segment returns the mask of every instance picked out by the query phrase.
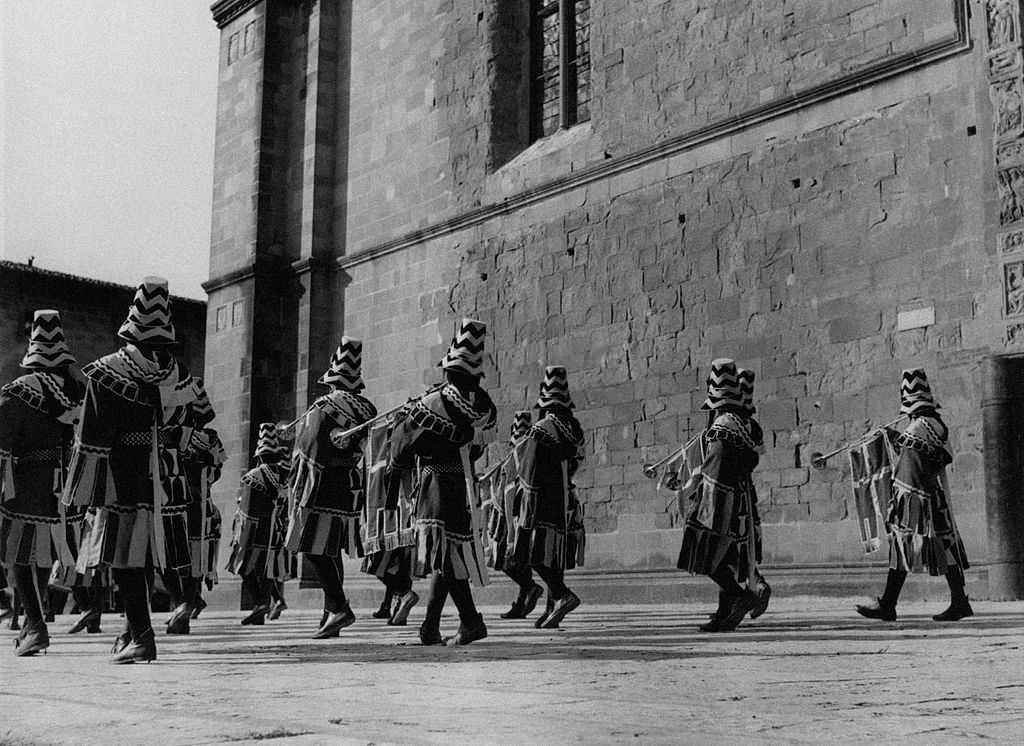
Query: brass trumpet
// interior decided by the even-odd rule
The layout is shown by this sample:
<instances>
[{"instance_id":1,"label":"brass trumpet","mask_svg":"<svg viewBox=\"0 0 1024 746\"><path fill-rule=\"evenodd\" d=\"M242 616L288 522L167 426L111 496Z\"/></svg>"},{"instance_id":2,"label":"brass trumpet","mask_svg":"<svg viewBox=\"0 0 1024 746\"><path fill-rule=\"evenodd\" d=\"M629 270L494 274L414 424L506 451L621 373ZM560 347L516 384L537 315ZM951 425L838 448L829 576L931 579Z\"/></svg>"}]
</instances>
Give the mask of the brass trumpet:
<instances>
[{"instance_id":1,"label":"brass trumpet","mask_svg":"<svg viewBox=\"0 0 1024 746\"><path fill-rule=\"evenodd\" d=\"M901 416L877 428L872 429L856 440L846 444L826 454L814 451L811 455L811 466L818 470L826 469L827 461L838 454L858 446L864 442L877 431L895 426L903 420L907 418L906 414Z\"/></svg>"},{"instance_id":2,"label":"brass trumpet","mask_svg":"<svg viewBox=\"0 0 1024 746\"><path fill-rule=\"evenodd\" d=\"M700 437L701 433L699 433L667 456L654 463L647 463L643 464L642 469L644 476L652 480L659 478L659 470L666 464L676 458L694 443Z\"/></svg>"},{"instance_id":3,"label":"brass trumpet","mask_svg":"<svg viewBox=\"0 0 1024 746\"><path fill-rule=\"evenodd\" d=\"M332 439L342 440L394 414L403 408L442 388L446 384L440 383L429 389L422 394L390 409L352 428L342 431L338 427L331 431ZM314 409L315 405L306 410L303 414L290 422L281 421L275 425L280 436L285 437L292 432L294 427L301 421Z\"/></svg>"}]
</instances>

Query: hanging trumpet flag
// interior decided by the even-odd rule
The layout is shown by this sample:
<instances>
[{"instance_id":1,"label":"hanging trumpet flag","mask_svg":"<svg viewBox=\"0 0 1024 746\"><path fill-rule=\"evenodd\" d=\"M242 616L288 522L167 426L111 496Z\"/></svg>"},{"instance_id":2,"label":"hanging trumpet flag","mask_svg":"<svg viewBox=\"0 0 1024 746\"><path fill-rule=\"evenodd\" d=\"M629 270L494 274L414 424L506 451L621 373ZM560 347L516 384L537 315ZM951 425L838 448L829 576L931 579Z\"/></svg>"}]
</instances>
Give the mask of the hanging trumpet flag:
<instances>
[{"instance_id":1,"label":"hanging trumpet flag","mask_svg":"<svg viewBox=\"0 0 1024 746\"><path fill-rule=\"evenodd\" d=\"M685 517L687 502L695 493L702 480L702 473L701 469L705 456L705 446L704 439L701 434L686 443L680 451L678 455L666 464L657 488L670 490L676 494L676 502L681 518Z\"/></svg>"},{"instance_id":2,"label":"hanging trumpet flag","mask_svg":"<svg viewBox=\"0 0 1024 746\"><path fill-rule=\"evenodd\" d=\"M881 428L848 450L850 460L852 484L864 551L867 555L881 548L883 536L888 534L886 519L889 501L892 493L892 466L895 459L895 453L889 429Z\"/></svg>"},{"instance_id":3,"label":"hanging trumpet flag","mask_svg":"<svg viewBox=\"0 0 1024 746\"><path fill-rule=\"evenodd\" d=\"M387 465L390 448L390 439L394 422L383 420L371 426L364 444L364 462L367 468L364 531L364 549L368 556L381 552L391 551L414 544L414 502L413 483L415 475L411 470L388 470ZM387 569L387 562L382 562L381 574Z\"/></svg>"}]
</instances>

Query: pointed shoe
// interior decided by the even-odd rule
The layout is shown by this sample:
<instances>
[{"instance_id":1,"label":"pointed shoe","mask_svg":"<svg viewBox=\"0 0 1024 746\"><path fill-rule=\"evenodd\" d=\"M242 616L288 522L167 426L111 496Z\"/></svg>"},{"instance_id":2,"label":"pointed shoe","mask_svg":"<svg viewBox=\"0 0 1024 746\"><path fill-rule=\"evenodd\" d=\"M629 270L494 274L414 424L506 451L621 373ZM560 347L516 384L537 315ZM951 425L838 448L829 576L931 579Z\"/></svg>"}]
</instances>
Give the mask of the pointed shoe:
<instances>
[{"instance_id":1,"label":"pointed shoe","mask_svg":"<svg viewBox=\"0 0 1024 746\"><path fill-rule=\"evenodd\" d=\"M131 637L129 632L122 632L115 640L111 652L113 654L117 654L127 647L132 642Z\"/></svg>"},{"instance_id":2,"label":"pointed shoe","mask_svg":"<svg viewBox=\"0 0 1024 746\"><path fill-rule=\"evenodd\" d=\"M144 636L142 640L131 642L119 652L112 655L110 662L114 664L130 664L138 662L150 662L156 659L157 655L155 637L151 630L148 635Z\"/></svg>"},{"instance_id":3,"label":"pointed shoe","mask_svg":"<svg viewBox=\"0 0 1024 746\"><path fill-rule=\"evenodd\" d=\"M535 584L530 590L524 600L522 610L523 618L528 617L535 609L539 600L544 594L544 590L542 586Z\"/></svg>"},{"instance_id":4,"label":"pointed shoe","mask_svg":"<svg viewBox=\"0 0 1024 746\"><path fill-rule=\"evenodd\" d=\"M190 616L192 620L198 619L200 613L207 607L207 603L203 598L199 598L197 603L193 609Z\"/></svg>"},{"instance_id":5,"label":"pointed shoe","mask_svg":"<svg viewBox=\"0 0 1024 746\"><path fill-rule=\"evenodd\" d=\"M895 607L890 607L882 605L881 600L877 598L875 602L869 605L857 605L856 610L860 615L870 619L876 619L884 621L893 622L897 620L897 615Z\"/></svg>"},{"instance_id":6,"label":"pointed shoe","mask_svg":"<svg viewBox=\"0 0 1024 746\"><path fill-rule=\"evenodd\" d=\"M340 630L351 625L355 622L356 618L350 607L345 606L342 611L330 613L319 629L312 637L312 639L325 639L339 636Z\"/></svg>"},{"instance_id":7,"label":"pointed shoe","mask_svg":"<svg viewBox=\"0 0 1024 746\"><path fill-rule=\"evenodd\" d=\"M90 610L83 613L68 631L68 634L76 634L87 629L91 632L95 631L99 631L99 623L101 616L100 612L94 610Z\"/></svg>"},{"instance_id":8,"label":"pointed shoe","mask_svg":"<svg viewBox=\"0 0 1024 746\"><path fill-rule=\"evenodd\" d=\"M526 617L524 610L524 604L517 598L512 604L509 610L500 614L500 618L505 619L522 619Z\"/></svg>"},{"instance_id":9,"label":"pointed shoe","mask_svg":"<svg viewBox=\"0 0 1024 746\"><path fill-rule=\"evenodd\" d=\"M571 612L580 606L581 600L573 593L570 590L566 595L556 601L555 602L549 615L548 615L541 628L546 629L551 629L558 628L561 621Z\"/></svg>"},{"instance_id":10,"label":"pointed shoe","mask_svg":"<svg viewBox=\"0 0 1024 746\"><path fill-rule=\"evenodd\" d=\"M549 597L547 600L545 611L541 615L534 623L535 628L543 628L553 609L555 601Z\"/></svg>"},{"instance_id":11,"label":"pointed shoe","mask_svg":"<svg viewBox=\"0 0 1024 746\"><path fill-rule=\"evenodd\" d=\"M763 578L759 578L757 584L755 591L758 597L758 600L754 607L750 610L749 615L750 619L756 619L764 613L768 607L772 591L771 587Z\"/></svg>"},{"instance_id":12,"label":"pointed shoe","mask_svg":"<svg viewBox=\"0 0 1024 746\"><path fill-rule=\"evenodd\" d=\"M372 613L372 618L377 619L389 619L391 616L391 611L388 602L385 600L380 606L378 610Z\"/></svg>"},{"instance_id":13,"label":"pointed shoe","mask_svg":"<svg viewBox=\"0 0 1024 746\"><path fill-rule=\"evenodd\" d=\"M421 644L425 646L438 645L442 646L447 645L443 637L442 637L438 628L430 628L421 626L419 629L419 637Z\"/></svg>"},{"instance_id":14,"label":"pointed shoe","mask_svg":"<svg viewBox=\"0 0 1024 746\"><path fill-rule=\"evenodd\" d=\"M270 620L275 620L279 618L284 610L288 608L286 603L283 601L275 601L271 607L267 617Z\"/></svg>"},{"instance_id":15,"label":"pointed shoe","mask_svg":"<svg viewBox=\"0 0 1024 746\"><path fill-rule=\"evenodd\" d=\"M46 626L43 624L30 629L16 641L14 655L20 657L31 656L36 654L41 651L45 651L50 646L50 640Z\"/></svg>"},{"instance_id":16,"label":"pointed shoe","mask_svg":"<svg viewBox=\"0 0 1024 746\"><path fill-rule=\"evenodd\" d=\"M266 616L268 612L268 608L264 606L260 606L253 608L249 614L241 620L241 625L246 626L260 626L264 625Z\"/></svg>"},{"instance_id":17,"label":"pointed shoe","mask_svg":"<svg viewBox=\"0 0 1024 746\"><path fill-rule=\"evenodd\" d=\"M412 608L419 602L420 598L414 591L410 590L400 598L393 615L388 622L388 626L405 626Z\"/></svg>"},{"instance_id":18,"label":"pointed shoe","mask_svg":"<svg viewBox=\"0 0 1024 746\"><path fill-rule=\"evenodd\" d=\"M750 610L756 606L759 600L758 594L754 591L746 588L741 595L735 600L729 614L721 621L722 631L731 631L736 629Z\"/></svg>"},{"instance_id":19,"label":"pointed shoe","mask_svg":"<svg viewBox=\"0 0 1024 746\"><path fill-rule=\"evenodd\" d=\"M974 612L968 599L965 596L963 599L951 601L950 606L942 612L933 616L933 620L939 622L949 622L958 621L965 618L973 616Z\"/></svg>"},{"instance_id":20,"label":"pointed shoe","mask_svg":"<svg viewBox=\"0 0 1024 746\"><path fill-rule=\"evenodd\" d=\"M488 633L481 614L478 614L475 620L468 624L461 623L458 631L451 641L452 645L467 645L486 638Z\"/></svg>"},{"instance_id":21,"label":"pointed shoe","mask_svg":"<svg viewBox=\"0 0 1024 746\"><path fill-rule=\"evenodd\" d=\"M166 634L173 635L186 635L190 634L190 621L192 612L192 608L182 603L175 612L171 619L168 623L166 629Z\"/></svg>"}]
</instances>

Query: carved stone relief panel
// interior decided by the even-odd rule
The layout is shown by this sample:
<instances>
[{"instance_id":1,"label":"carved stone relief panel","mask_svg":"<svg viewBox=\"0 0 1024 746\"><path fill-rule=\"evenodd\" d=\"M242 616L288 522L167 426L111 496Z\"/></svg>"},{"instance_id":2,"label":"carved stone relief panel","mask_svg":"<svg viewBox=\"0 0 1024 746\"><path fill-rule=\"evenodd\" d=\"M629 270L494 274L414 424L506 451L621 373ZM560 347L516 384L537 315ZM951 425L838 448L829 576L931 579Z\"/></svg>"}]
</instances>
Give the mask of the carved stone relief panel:
<instances>
[{"instance_id":1,"label":"carved stone relief panel","mask_svg":"<svg viewBox=\"0 0 1024 746\"><path fill-rule=\"evenodd\" d=\"M1004 264L1003 270L1004 288L1004 315L1008 317L1024 314L1024 261L1016 261Z\"/></svg>"},{"instance_id":2,"label":"carved stone relief panel","mask_svg":"<svg viewBox=\"0 0 1024 746\"><path fill-rule=\"evenodd\" d=\"M1019 46L1020 42L1020 10L1018 0L986 0L987 33L988 45L990 52L1005 47Z\"/></svg>"},{"instance_id":3,"label":"carved stone relief panel","mask_svg":"<svg viewBox=\"0 0 1024 746\"><path fill-rule=\"evenodd\" d=\"M999 250L1000 254L1009 254L1018 252L1024 250L1024 230L1017 230L1006 233L1000 235L998 239Z\"/></svg>"},{"instance_id":4,"label":"carved stone relief panel","mask_svg":"<svg viewBox=\"0 0 1024 746\"><path fill-rule=\"evenodd\" d=\"M1024 131L1024 83L1019 75L1010 78L992 83L990 87L990 93L995 111L995 134L998 141L1014 140L1020 138Z\"/></svg>"},{"instance_id":5,"label":"carved stone relief panel","mask_svg":"<svg viewBox=\"0 0 1024 746\"><path fill-rule=\"evenodd\" d=\"M1000 202L1000 225L1006 225L1024 218L1024 168L1017 166L1002 170L997 173L997 180Z\"/></svg>"}]
</instances>

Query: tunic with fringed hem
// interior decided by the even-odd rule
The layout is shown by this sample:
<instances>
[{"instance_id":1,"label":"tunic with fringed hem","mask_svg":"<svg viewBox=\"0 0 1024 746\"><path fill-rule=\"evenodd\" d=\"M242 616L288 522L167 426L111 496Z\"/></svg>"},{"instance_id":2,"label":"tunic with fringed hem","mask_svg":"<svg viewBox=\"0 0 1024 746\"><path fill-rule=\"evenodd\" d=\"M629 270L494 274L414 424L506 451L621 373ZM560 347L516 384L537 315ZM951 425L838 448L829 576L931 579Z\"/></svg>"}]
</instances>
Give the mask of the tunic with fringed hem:
<instances>
[{"instance_id":1,"label":"tunic with fringed hem","mask_svg":"<svg viewBox=\"0 0 1024 746\"><path fill-rule=\"evenodd\" d=\"M493 427L496 417L494 405L483 389L474 389L467 397L450 384L441 390L430 393L411 407L409 414L397 425L391 440L389 467L393 469L417 468L415 527L416 545L414 575L425 577L436 571L443 572L448 561L456 579L472 579L481 584L486 577L486 559L479 541L474 536L473 512L476 506L470 506L466 470L482 453L482 446L474 443L476 432L474 424L485 430Z\"/></svg>"},{"instance_id":2,"label":"tunic with fringed hem","mask_svg":"<svg viewBox=\"0 0 1024 746\"><path fill-rule=\"evenodd\" d=\"M218 581L219 550L222 520L220 512L212 500L211 487L220 477L222 467L226 460L226 453L215 430L205 427L201 432L205 433L209 446L194 439L183 454L182 461L192 500L188 504L186 513L190 545L190 577L205 580L209 587Z\"/></svg>"},{"instance_id":3,"label":"tunic with fringed hem","mask_svg":"<svg viewBox=\"0 0 1024 746\"><path fill-rule=\"evenodd\" d=\"M242 476L234 521L230 556L227 566L228 571L243 577L253 575L281 581L290 579L293 554L285 549L285 518L288 502L288 488L281 464L260 464Z\"/></svg>"},{"instance_id":4,"label":"tunic with fringed hem","mask_svg":"<svg viewBox=\"0 0 1024 746\"><path fill-rule=\"evenodd\" d=\"M584 564L585 536L582 505L571 480L583 458L584 435L578 421L572 415L549 413L529 429L520 461L517 480L522 491L520 507L516 517L513 543L509 550L508 564L513 567L535 567L569 570Z\"/></svg>"},{"instance_id":5,"label":"tunic with fringed hem","mask_svg":"<svg viewBox=\"0 0 1024 746\"><path fill-rule=\"evenodd\" d=\"M340 557L343 551L351 557L363 557L360 534L364 495L364 480L361 446L365 430L354 436L342 449L332 443L331 432L334 428L350 429L374 417L377 409L364 397L342 390L335 390L316 401L300 424L292 459L290 479L292 506L285 547L291 552L322 556Z\"/></svg>"},{"instance_id":6,"label":"tunic with fringed hem","mask_svg":"<svg viewBox=\"0 0 1024 746\"><path fill-rule=\"evenodd\" d=\"M940 419L929 417L915 417L894 443L899 452L893 468L892 496L889 504L890 568L910 572L920 572L926 569L932 575L943 575L952 567L969 568L969 562L950 506L945 467L953 461L948 448L948 430Z\"/></svg>"},{"instance_id":7,"label":"tunic with fringed hem","mask_svg":"<svg viewBox=\"0 0 1024 746\"><path fill-rule=\"evenodd\" d=\"M66 461L73 433L72 424L79 416L83 391L82 383L69 375L40 371L27 374L0 389L0 564L9 567L14 564L50 568L56 560L73 564L82 511L61 511L60 495L64 482Z\"/></svg>"},{"instance_id":8,"label":"tunic with fringed hem","mask_svg":"<svg viewBox=\"0 0 1024 746\"><path fill-rule=\"evenodd\" d=\"M363 546L365 554L360 570L384 580L387 575L398 573L403 558L412 553L415 542L414 484L416 475L414 469L389 470L388 465L390 439L394 432L396 421L371 428L364 445L364 460L367 472L363 526Z\"/></svg>"},{"instance_id":9,"label":"tunic with fringed hem","mask_svg":"<svg viewBox=\"0 0 1024 746\"><path fill-rule=\"evenodd\" d=\"M701 466L700 482L687 502L683 539L677 567L695 574L711 575L726 560L737 576L743 578L748 575L750 558L748 532L754 528L755 562L761 561L761 543L755 493L751 476L759 461L759 452L764 449L760 439L760 428L754 420L731 413L721 413L701 436L704 440L704 459ZM749 519L748 505L753 508L753 520Z\"/></svg>"},{"instance_id":10,"label":"tunic with fringed hem","mask_svg":"<svg viewBox=\"0 0 1024 746\"><path fill-rule=\"evenodd\" d=\"M186 511L191 497L182 464L182 453L189 444L195 420L193 409L201 389L185 368L169 357L163 365L148 359L131 344L84 367L83 372L87 379L85 401L63 498L65 504L87 507L95 514L84 526L78 562L80 573L99 566L121 569L144 568L150 565L189 576L191 563Z\"/></svg>"}]
</instances>

